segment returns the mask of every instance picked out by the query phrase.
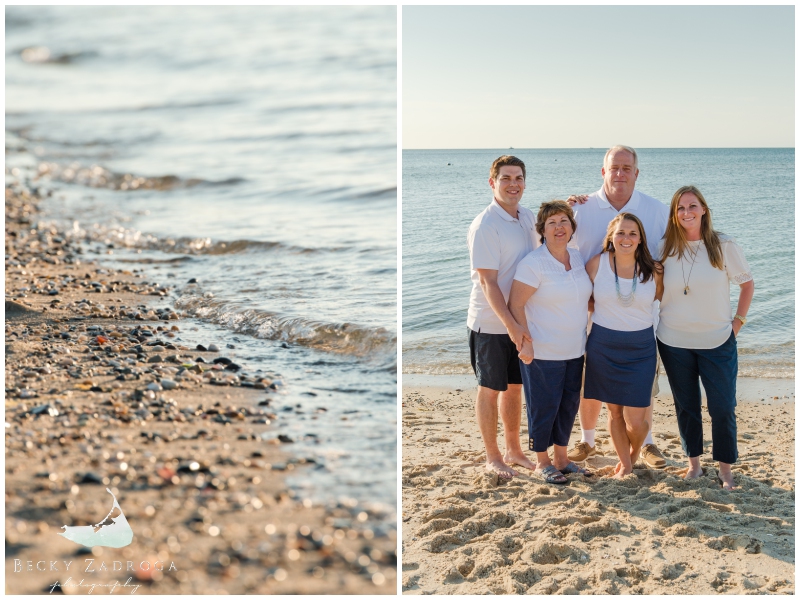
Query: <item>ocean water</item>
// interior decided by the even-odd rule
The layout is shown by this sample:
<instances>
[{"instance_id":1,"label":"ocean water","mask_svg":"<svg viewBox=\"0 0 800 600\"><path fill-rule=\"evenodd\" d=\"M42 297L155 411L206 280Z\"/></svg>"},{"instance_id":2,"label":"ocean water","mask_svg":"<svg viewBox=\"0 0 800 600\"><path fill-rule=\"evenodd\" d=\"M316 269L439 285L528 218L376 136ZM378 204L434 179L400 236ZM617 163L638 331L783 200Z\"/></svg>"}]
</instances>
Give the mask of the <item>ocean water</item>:
<instances>
[{"instance_id":1,"label":"ocean water","mask_svg":"<svg viewBox=\"0 0 800 600\"><path fill-rule=\"evenodd\" d=\"M602 186L601 166L606 149L510 149L504 150L407 150L403 152L402 307L402 369L403 373L436 374L471 373L466 322L471 282L466 234L471 221L493 200L488 178L490 164L499 156L511 152L526 163L527 186L521 203L536 212L543 201L568 198L569 194L594 192ZM738 338L740 376L794 378L795 276L795 149L638 149L640 173L635 187L669 205L673 193L682 185L695 184L710 204L715 229L734 236L743 248L757 286L746 325ZM738 297L738 285L730 292L734 307Z\"/></svg>"},{"instance_id":2,"label":"ocean water","mask_svg":"<svg viewBox=\"0 0 800 600\"><path fill-rule=\"evenodd\" d=\"M168 301L193 318L183 330L184 342L233 344L229 353L250 370L263 369L279 373L287 383L281 403L303 409L286 420L287 433L305 439L291 447L303 456L314 454L324 466L293 481L309 497L351 497L396 505L397 258L396 187L396 7L155 7L6 7L6 182L34 177L34 185L52 194L44 204L44 219L62 223L87 242L88 256L115 267L144 270L149 280L176 286Z\"/></svg>"}]
</instances>

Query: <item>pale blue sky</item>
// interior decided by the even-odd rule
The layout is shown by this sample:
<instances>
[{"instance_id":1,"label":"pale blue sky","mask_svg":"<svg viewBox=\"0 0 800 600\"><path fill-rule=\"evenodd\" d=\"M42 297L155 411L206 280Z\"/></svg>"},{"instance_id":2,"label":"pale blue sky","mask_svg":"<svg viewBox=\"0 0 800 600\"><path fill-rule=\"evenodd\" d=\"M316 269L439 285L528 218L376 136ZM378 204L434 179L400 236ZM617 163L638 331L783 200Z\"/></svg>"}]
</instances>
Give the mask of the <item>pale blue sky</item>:
<instances>
[{"instance_id":1,"label":"pale blue sky","mask_svg":"<svg viewBox=\"0 0 800 600\"><path fill-rule=\"evenodd\" d=\"M402 10L402 115L404 148L555 148L606 147L619 143L639 147L793 147L795 134L794 6L517 6L495 7L463 6L404 6Z\"/></svg>"}]
</instances>

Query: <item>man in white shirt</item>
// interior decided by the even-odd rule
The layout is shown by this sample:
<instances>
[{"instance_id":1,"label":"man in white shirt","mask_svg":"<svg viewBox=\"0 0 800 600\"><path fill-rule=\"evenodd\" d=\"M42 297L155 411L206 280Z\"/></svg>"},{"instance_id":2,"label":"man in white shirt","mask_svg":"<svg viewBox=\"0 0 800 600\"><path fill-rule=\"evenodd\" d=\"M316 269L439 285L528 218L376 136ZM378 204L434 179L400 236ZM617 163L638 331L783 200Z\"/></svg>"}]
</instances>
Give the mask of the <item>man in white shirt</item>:
<instances>
[{"instance_id":1,"label":"man in white shirt","mask_svg":"<svg viewBox=\"0 0 800 600\"><path fill-rule=\"evenodd\" d=\"M469 229L467 240L470 254L472 286L468 314L468 321L471 362L478 381L476 416L487 453L486 469L507 480L518 473L508 465L515 464L534 471L537 466L525 456L520 445L521 399L522 382L518 354L524 338L531 339L526 323L519 324L508 310L507 302L518 262L540 244L535 229L535 216L530 210L519 205L525 186L525 165L519 158L505 155L495 160L490 170L489 184L495 194L492 203L474 219ZM497 442L498 400L500 417L503 423L506 452L501 455Z\"/></svg>"},{"instance_id":2,"label":"man in white shirt","mask_svg":"<svg viewBox=\"0 0 800 600\"><path fill-rule=\"evenodd\" d=\"M573 241L586 262L601 252L608 225L619 212L631 212L642 221L651 255L658 261L657 250L658 244L665 233L670 209L661 202L634 189L639 172L637 155L635 149L625 146L614 146L607 151L602 169L603 185L600 190L588 196L573 196L568 200L572 204L578 226ZM602 404L599 400L581 398L579 414L582 434L581 439L568 454L570 460L580 462L596 453L594 435ZM652 436L653 406L654 398L658 391L656 374L651 402L646 418L651 427L643 444L640 456L651 468L662 468L667 465L664 456L656 446Z\"/></svg>"}]
</instances>

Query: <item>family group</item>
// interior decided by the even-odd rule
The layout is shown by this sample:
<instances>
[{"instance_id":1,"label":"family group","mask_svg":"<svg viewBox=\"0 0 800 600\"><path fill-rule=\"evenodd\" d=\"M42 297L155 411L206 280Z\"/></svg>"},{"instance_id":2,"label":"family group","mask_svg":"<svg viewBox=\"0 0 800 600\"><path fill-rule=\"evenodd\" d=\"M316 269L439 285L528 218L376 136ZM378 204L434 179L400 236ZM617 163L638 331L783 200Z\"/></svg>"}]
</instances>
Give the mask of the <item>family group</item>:
<instances>
[{"instance_id":1,"label":"family group","mask_svg":"<svg viewBox=\"0 0 800 600\"><path fill-rule=\"evenodd\" d=\"M714 230L707 200L695 186L683 186L674 193L669 207L634 188L639 172L637 151L627 146L614 146L606 152L601 170L604 185L595 193L544 202L536 215L520 204L526 184L525 163L515 156L501 156L491 165L489 183L494 195L492 203L476 217L469 228L468 239L473 282L468 315L470 356L478 384L476 414L486 451L488 469L507 479L519 474L512 466L528 468L549 484L567 484L569 473L593 474L580 464L596 453L595 430L604 402L608 411L608 429L618 459L613 478L629 475L640 458L650 468L664 468L667 462L652 437L654 395L658 393L658 362L662 363L672 390L682 448L688 458L687 480L704 475L699 459L704 451L700 381L705 389L711 422L712 458L719 463L718 476L724 489L735 488L731 466L738 459L736 423L737 336L744 325L754 291L753 278L740 246L730 237ZM533 461L523 452L520 436L522 390L527 408L528 450L536 454ZM568 452L570 433L579 412L582 439ZM503 424L506 452L501 454L497 441L498 413ZM739 285L738 305L731 311L730 283Z\"/></svg>"}]
</instances>

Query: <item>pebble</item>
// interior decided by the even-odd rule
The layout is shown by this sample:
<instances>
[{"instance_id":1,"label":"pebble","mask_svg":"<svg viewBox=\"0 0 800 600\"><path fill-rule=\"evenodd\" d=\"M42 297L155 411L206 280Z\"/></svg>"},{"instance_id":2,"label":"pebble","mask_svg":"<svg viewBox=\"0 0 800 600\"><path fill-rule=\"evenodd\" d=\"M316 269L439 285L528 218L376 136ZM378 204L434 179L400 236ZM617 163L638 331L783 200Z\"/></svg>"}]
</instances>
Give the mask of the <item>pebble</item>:
<instances>
[{"instance_id":1,"label":"pebble","mask_svg":"<svg viewBox=\"0 0 800 600\"><path fill-rule=\"evenodd\" d=\"M163 391L163 390L162 386L157 383L153 382L146 386L146 389L150 391L156 392Z\"/></svg>"},{"instance_id":2,"label":"pebble","mask_svg":"<svg viewBox=\"0 0 800 600\"><path fill-rule=\"evenodd\" d=\"M168 379L161 379L160 383L162 388L165 390L170 390L175 389L178 387L178 383L172 380Z\"/></svg>"},{"instance_id":3,"label":"pebble","mask_svg":"<svg viewBox=\"0 0 800 600\"><path fill-rule=\"evenodd\" d=\"M56 408L49 404L44 405L40 405L32 409L31 409L30 413L36 415L47 414L54 417L59 415L59 412Z\"/></svg>"},{"instance_id":4,"label":"pebble","mask_svg":"<svg viewBox=\"0 0 800 600\"><path fill-rule=\"evenodd\" d=\"M219 347L215 344L210 344L208 347L208 351L213 352L217 352L219 351Z\"/></svg>"}]
</instances>

